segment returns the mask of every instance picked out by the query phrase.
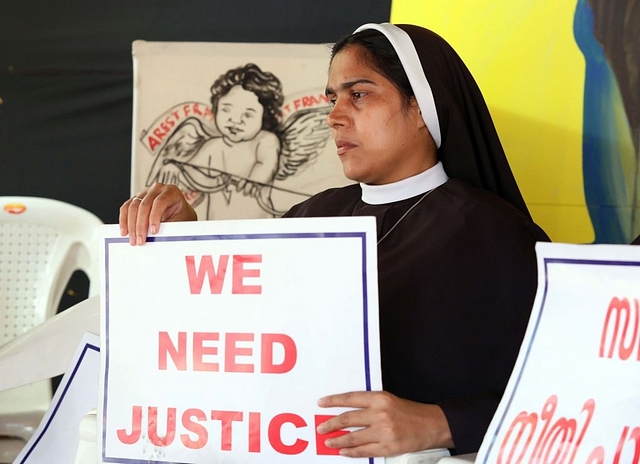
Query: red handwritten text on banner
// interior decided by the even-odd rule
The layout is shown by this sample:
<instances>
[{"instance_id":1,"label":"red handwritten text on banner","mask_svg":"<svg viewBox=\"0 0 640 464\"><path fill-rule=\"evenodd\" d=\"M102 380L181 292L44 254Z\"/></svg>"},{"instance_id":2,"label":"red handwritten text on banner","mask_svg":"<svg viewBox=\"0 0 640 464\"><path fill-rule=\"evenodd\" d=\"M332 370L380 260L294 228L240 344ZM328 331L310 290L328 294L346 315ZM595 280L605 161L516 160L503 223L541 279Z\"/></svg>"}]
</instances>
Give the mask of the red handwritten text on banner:
<instances>
[{"instance_id":1,"label":"red handwritten text on banner","mask_svg":"<svg viewBox=\"0 0 640 464\"><path fill-rule=\"evenodd\" d=\"M628 298L621 299L614 297L611 301L607 311L600 344L599 357L613 358L615 354L622 360L626 360L630 358L634 351L638 351L636 359L640 361L640 340L639 336L640 316L640 307L638 299L633 299L633 308ZM609 348L606 352L607 342L609 342Z\"/></svg>"}]
</instances>

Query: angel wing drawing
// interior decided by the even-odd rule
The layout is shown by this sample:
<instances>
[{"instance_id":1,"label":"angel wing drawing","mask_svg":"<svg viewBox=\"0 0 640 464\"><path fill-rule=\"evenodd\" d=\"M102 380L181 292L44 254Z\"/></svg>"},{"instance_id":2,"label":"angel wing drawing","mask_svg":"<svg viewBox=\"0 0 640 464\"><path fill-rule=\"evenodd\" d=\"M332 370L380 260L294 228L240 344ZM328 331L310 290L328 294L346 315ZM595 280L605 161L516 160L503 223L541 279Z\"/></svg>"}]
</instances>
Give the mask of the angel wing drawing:
<instances>
[{"instance_id":1,"label":"angel wing drawing","mask_svg":"<svg viewBox=\"0 0 640 464\"><path fill-rule=\"evenodd\" d=\"M181 171L180 166L190 161L203 145L205 141L213 136L206 131L202 123L196 117L189 117L183 121L169 138L158 154L152 166L145 185L149 186L157 182L180 185L180 177ZM171 168L176 166L176 170Z\"/></svg>"},{"instance_id":2,"label":"angel wing drawing","mask_svg":"<svg viewBox=\"0 0 640 464\"><path fill-rule=\"evenodd\" d=\"M326 118L330 111L328 106L297 111L284 121L274 133L280 143L276 163L272 168L270 179L265 182L251 178L250 169L245 173L231 172L227 170L224 162L217 162L215 156L208 156L204 163L201 151L206 144L215 144L222 136L210 133L198 118L192 117L185 119L167 140L155 159L147 178L147 187L155 182L172 183L184 189L200 193L197 204L206 196L223 195L227 204L231 202L232 194L253 197L261 211L269 216L281 216L284 212L275 209L269 197L273 189L307 197L311 195L274 185L274 181L282 181L303 171L314 163L330 138L330 130L326 123ZM247 145L246 152L242 156L253 157L251 145Z\"/></svg>"},{"instance_id":3,"label":"angel wing drawing","mask_svg":"<svg viewBox=\"0 0 640 464\"><path fill-rule=\"evenodd\" d=\"M326 144L330 135L330 129L326 123L326 119L330 111L330 107L323 107L316 109L303 110L293 114L285 123L278 134L282 147L279 159L279 167L274 179L283 180L297 173L299 168L305 164L314 162L321 150Z\"/></svg>"}]
</instances>

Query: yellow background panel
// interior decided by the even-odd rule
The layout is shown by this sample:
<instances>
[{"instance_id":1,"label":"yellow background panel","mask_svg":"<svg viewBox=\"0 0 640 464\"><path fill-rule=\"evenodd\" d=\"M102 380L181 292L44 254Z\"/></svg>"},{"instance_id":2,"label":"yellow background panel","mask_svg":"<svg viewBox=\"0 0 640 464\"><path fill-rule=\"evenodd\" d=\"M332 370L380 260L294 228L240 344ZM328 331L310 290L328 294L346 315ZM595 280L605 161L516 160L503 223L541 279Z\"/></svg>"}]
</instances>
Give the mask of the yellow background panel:
<instances>
[{"instance_id":1,"label":"yellow background panel","mask_svg":"<svg viewBox=\"0 0 640 464\"><path fill-rule=\"evenodd\" d=\"M595 238L585 201L582 171L582 123L585 62L573 36L573 17L576 5L575 0L392 0L391 22L420 24L442 35L462 57L476 79L486 99L515 176L535 220L556 241L590 244Z\"/></svg>"}]
</instances>

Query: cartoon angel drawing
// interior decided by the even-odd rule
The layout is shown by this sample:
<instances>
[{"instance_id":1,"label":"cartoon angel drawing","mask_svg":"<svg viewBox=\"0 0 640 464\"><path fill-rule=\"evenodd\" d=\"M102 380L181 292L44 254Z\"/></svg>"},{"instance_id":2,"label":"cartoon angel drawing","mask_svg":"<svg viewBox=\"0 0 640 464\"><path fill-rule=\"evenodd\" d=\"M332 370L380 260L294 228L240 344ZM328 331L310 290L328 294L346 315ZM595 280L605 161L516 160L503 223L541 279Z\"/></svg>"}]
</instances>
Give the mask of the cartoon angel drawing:
<instances>
[{"instance_id":1,"label":"cartoon angel drawing","mask_svg":"<svg viewBox=\"0 0 640 464\"><path fill-rule=\"evenodd\" d=\"M249 63L244 66L229 70L218 78L211 87L211 102L217 134L208 129L195 116L184 119L162 147L152 165L146 184L151 185L156 182L173 183L185 190L197 193L192 201L193 207L206 200L207 219L218 219L276 217L284 213L275 209L271 197L275 183L295 174L302 167L313 163L329 138L329 129L325 121L330 110L328 106L297 111L282 122L283 89L280 80L272 73L263 71L255 64Z\"/></svg>"}]
</instances>

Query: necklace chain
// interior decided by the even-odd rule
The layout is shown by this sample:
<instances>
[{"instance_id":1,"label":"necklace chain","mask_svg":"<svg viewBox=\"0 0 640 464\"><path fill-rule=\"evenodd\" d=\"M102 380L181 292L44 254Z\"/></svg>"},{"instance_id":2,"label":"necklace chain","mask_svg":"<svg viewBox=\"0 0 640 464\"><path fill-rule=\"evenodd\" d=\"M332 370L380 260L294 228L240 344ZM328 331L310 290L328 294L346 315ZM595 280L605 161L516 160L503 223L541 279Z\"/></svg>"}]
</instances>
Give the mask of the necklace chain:
<instances>
[{"instance_id":1,"label":"necklace chain","mask_svg":"<svg viewBox=\"0 0 640 464\"><path fill-rule=\"evenodd\" d=\"M386 233L377 241L377 245L378 245L391 234L392 231L398 226L400 222L404 220L406 216L424 200L434 189L431 189L426 192L404 213Z\"/></svg>"}]
</instances>

